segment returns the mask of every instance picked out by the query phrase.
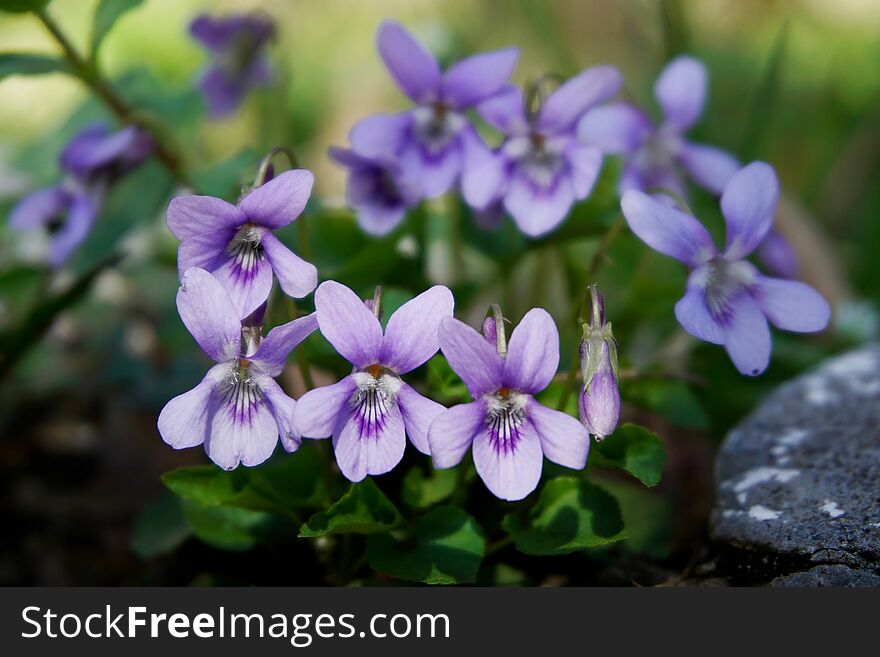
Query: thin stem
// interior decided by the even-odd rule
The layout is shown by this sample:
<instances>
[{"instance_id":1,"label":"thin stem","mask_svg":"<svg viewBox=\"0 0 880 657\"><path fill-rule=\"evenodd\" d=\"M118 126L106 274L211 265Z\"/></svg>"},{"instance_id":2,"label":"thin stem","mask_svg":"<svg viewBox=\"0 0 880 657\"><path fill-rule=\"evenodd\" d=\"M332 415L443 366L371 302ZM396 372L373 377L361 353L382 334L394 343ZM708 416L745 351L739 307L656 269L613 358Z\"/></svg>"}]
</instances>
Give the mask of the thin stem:
<instances>
[{"instance_id":1,"label":"thin stem","mask_svg":"<svg viewBox=\"0 0 880 657\"><path fill-rule=\"evenodd\" d=\"M590 264L589 273L589 278L595 278L608 259L607 254L611 246L622 231L625 224L623 216L619 215L611 225L603 236Z\"/></svg>"},{"instance_id":2,"label":"thin stem","mask_svg":"<svg viewBox=\"0 0 880 657\"><path fill-rule=\"evenodd\" d=\"M495 542L488 545L485 550L484 557L487 557L497 552L511 544L513 541L512 536L508 535Z\"/></svg>"},{"instance_id":3,"label":"thin stem","mask_svg":"<svg viewBox=\"0 0 880 657\"><path fill-rule=\"evenodd\" d=\"M192 188L191 181L186 173L176 152L167 142L156 128L137 116L135 112L101 75L92 61L86 59L80 55L58 25L44 9L35 9L34 14L58 44L74 72L114 114L123 123L130 123L138 125L151 134L154 142L154 152L157 158L183 185Z\"/></svg>"}]
</instances>

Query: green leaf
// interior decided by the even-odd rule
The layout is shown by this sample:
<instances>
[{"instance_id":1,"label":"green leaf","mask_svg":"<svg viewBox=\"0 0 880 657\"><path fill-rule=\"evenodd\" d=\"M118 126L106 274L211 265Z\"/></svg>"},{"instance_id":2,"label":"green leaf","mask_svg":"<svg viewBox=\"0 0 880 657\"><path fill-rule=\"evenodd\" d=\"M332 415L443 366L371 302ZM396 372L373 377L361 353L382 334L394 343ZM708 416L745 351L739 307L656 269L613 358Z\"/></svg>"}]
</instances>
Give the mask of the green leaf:
<instances>
[{"instance_id":1,"label":"green leaf","mask_svg":"<svg viewBox=\"0 0 880 657\"><path fill-rule=\"evenodd\" d=\"M95 10L92 23L92 36L91 47L92 57L94 58L98 51L103 40L109 33L117 21L126 13L142 4L142 0L101 0Z\"/></svg>"},{"instance_id":2,"label":"green leaf","mask_svg":"<svg viewBox=\"0 0 880 657\"><path fill-rule=\"evenodd\" d=\"M666 452L663 444L659 437L644 427L629 423L619 427L612 435L593 445L590 457L590 464L598 467L625 471L637 478L647 486L655 486L660 482L666 459Z\"/></svg>"},{"instance_id":3,"label":"green leaf","mask_svg":"<svg viewBox=\"0 0 880 657\"><path fill-rule=\"evenodd\" d=\"M375 569L397 578L434 584L474 583L485 549L485 542L482 530L475 520L461 509L444 505L435 509L416 521L410 535L399 538L391 533L376 534L369 536L367 544L367 554L370 565Z\"/></svg>"},{"instance_id":4,"label":"green leaf","mask_svg":"<svg viewBox=\"0 0 880 657\"><path fill-rule=\"evenodd\" d=\"M183 509L184 515L194 534L204 542L220 549L235 551L246 551L271 536L273 527L278 521L277 516L267 512L226 506L204 506L184 500Z\"/></svg>"},{"instance_id":5,"label":"green leaf","mask_svg":"<svg viewBox=\"0 0 880 657\"><path fill-rule=\"evenodd\" d=\"M402 498L405 504L413 508L420 509L429 507L449 497L455 489L458 476L458 469L433 469L427 477L420 467L412 467L404 477L402 488Z\"/></svg>"},{"instance_id":6,"label":"green leaf","mask_svg":"<svg viewBox=\"0 0 880 657\"><path fill-rule=\"evenodd\" d=\"M58 72L70 73L70 65L63 59L47 55L24 53L0 53L0 80L11 75L39 75Z\"/></svg>"},{"instance_id":7,"label":"green leaf","mask_svg":"<svg viewBox=\"0 0 880 657\"><path fill-rule=\"evenodd\" d=\"M643 407L655 412L676 426L704 430L709 428L709 419L690 387L684 382L675 380L648 379L621 383L621 396L630 403Z\"/></svg>"},{"instance_id":8,"label":"green leaf","mask_svg":"<svg viewBox=\"0 0 880 657\"><path fill-rule=\"evenodd\" d=\"M49 4L50 0L0 0L0 10L12 13L23 13L42 9Z\"/></svg>"},{"instance_id":9,"label":"green leaf","mask_svg":"<svg viewBox=\"0 0 880 657\"><path fill-rule=\"evenodd\" d=\"M184 542L192 533L184 515L180 499L166 492L158 501L144 509L137 519L132 532L131 543L132 550L141 558L145 559L170 553Z\"/></svg>"},{"instance_id":10,"label":"green leaf","mask_svg":"<svg viewBox=\"0 0 880 657\"><path fill-rule=\"evenodd\" d=\"M174 493L185 500L204 506L214 506L230 503L244 491L247 481L245 473L236 470L229 472L220 469L214 466L196 466L194 467L182 468L165 473L161 478L166 487Z\"/></svg>"},{"instance_id":11,"label":"green leaf","mask_svg":"<svg viewBox=\"0 0 880 657\"><path fill-rule=\"evenodd\" d=\"M299 533L300 537L316 537L331 534L358 533L366 534L386 531L400 523L401 517L397 509L379 489L370 478L352 485L349 491L325 511L314 514L302 527Z\"/></svg>"},{"instance_id":12,"label":"green leaf","mask_svg":"<svg viewBox=\"0 0 880 657\"><path fill-rule=\"evenodd\" d=\"M604 489L593 483L574 477L563 476L551 480L545 484L536 505L526 513L524 518L512 513L503 518L502 526L511 535L518 550L530 555L558 555L608 544L625 538L624 525L619 506L615 498Z\"/></svg>"},{"instance_id":13,"label":"green leaf","mask_svg":"<svg viewBox=\"0 0 880 657\"><path fill-rule=\"evenodd\" d=\"M622 548L628 552L646 555L655 559L663 559L669 556L672 543L672 534L673 514L669 502L655 490L648 490L634 482L609 478L602 480L601 485L614 495L620 506L627 532L627 536Z\"/></svg>"}]
</instances>

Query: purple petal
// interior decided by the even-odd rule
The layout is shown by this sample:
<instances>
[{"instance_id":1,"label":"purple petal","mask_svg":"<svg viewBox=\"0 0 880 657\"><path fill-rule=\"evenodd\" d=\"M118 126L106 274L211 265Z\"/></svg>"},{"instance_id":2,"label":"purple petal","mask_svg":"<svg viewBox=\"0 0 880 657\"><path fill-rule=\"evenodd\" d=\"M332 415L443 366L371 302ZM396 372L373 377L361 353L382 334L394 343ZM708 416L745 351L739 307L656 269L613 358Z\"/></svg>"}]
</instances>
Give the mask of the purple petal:
<instances>
[{"instance_id":1,"label":"purple petal","mask_svg":"<svg viewBox=\"0 0 880 657\"><path fill-rule=\"evenodd\" d=\"M442 405L421 395L406 383L402 384L397 396L398 405L401 412L407 435L414 446L423 454L431 455L428 435L431 424L438 416L446 410Z\"/></svg>"},{"instance_id":2,"label":"purple petal","mask_svg":"<svg viewBox=\"0 0 880 657\"><path fill-rule=\"evenodd\" d=\"M505 160L490 150L475 131L470 129L462 136L463 154L463 161L461 177L461 192L466 202L473 208L484 211L498 196L500 189L505 177Z\"/></svg>"},{"instance_id":3,"label":"purple petal","mask_svg":"<svg viewBox=\"0 0 880 657\"><path fill-rule=\"evenodd\" d=\"M646 115L634 106L626 103L618 102L595 108L587 112L580 121L578 127L578 138L585 144L596 146L606 153L613 154L632 154L640 148L653 130L653 125Z\"/></svg>"},{"instance_id":4,"label":"purple petal","mask_svg":"<svg viewBox=\"0 0 880 657\"><path fill-rule=\"evenodd\" d=\"M715 344L721 345L725 343L725 338L726 329L713 318L707 305L704 288L690 283L684 297L678 301L675 307L675 314L678 321L686 331L698 339Z\"/></svg>"},{"instance_id":5,"label":"purple petal","mask_svg":"<svg viewBox=\"0 0 880 657\"><path fill-rule=\"evenodd\" d=\"M229 365L223 364L212 367L196 387L170 400L160 413L157 425L163 441L175 449L184 449L202 444L209 436L210 418L209 409L212 405L212 396L216 387L229 372Z\"/></svg>"},{"instance_id":6,"label":"purple petal","mask_svg":"<svg viewBox=\"0 0 880 657\"><path fill-rule=\"evenodd\" d=\"M275 274L283 291L291 297L300 298L307 296L316 288L318 275L316 267L297 256L285 246L278 239L273 233L266 231L261 238L261 243L264 249L265 255Z\"/></svg>"},{"instance_id":7,"label":"purple petal","mask_svg":"<svg viewBox=\"0 0 880 657\"><path fill-rule=\"evenodd\" d=\"M77 247L86 239L93 225L99 211L99 204L100 200L85 194L74 194L72 200L68 215L61 230L52 237L49 254L49 263L54 267L60 267Z\"/></svg>"},{"instance_id":8,"label":"purple petal","mask_svg":"<svg viewBox=\"0 0 880 657\"><path fill-rule=\"evenodd\" d=\"M294 423L295 430L299 435L309 438L326 438L332 435L343 418L348 416L349 409L348 405L357 385L351 376L347 376L335 384L315 389L307 392L299 399L295 410Z\"/></svg>"},{"instance_id":9,"label":"purple petal","mask_svg":"<svg viewBox=\"0 0 880 657\"><path fill-rule=\"evenodd\" d=\"M758 304L749 294L743 293L731 304L731 325L727 331L725 347L735 366L742 374L754 376L764 371L768 365L771 349L771 337L766 318Z\"/></svg>"},{"instance_id":10,"label":"purple petal","mask_svg":"<svg viewBox=\"0 0 880 657\"><path fill-rule=\"evenodd\" d=\"M542 308L534 308L526 313L514 330L509 342L503 377L504 385L515 390L534 394L546 388L556 373L559 361L559 336L555 323L547 311Z\"/></svg>"},{"instance_id":11,"label":"purple petal","mask_svg":"<svg viewBox=\"0 0 880 657\"><path fill-rule=\"evenodd\" d=\"M253 223L272 228L279 228L287 225L297 218L305 207L310 195L314 180L313 173L304 169L296 169L285 172L250 192L240 203L239 207Z\"/></svg>"},{"instance_id":12,"label":"purple petal","mask_svg":"<svg viewBox=\"0 0 880 657\"><path fill-rule=\"evenodd\" d=\"M435 152L428 152L417 143L411 143L400 152L399 157L402 168L411 174L413 179L420 183L421 193L425 198L433 198L447 192L454 186L462 168L462 153L456 140L443 149Z\"/></svg>"},{"instance_id":13,"label":"purple petal","mask_svg":"<svg viewBox=\"0 0 880 657\"><path fill-rule=\"evenodd\" d=\"M181 279L185 271L193 267L197 267L210 272L219 269L228 260L227 249L236 232L234 228L229 228L190 236L183 239L178 249L178 271Z\"/></svg>"},{"instance_id":14,"label":"purple petal","mask_svg":"<svg viewBox=\"0 0 880 657\"><path fill-rule=\"evenodd\" d=\"M666 123L683 131L695 123L702 113L706 95L707 81L707 73L703 64L694 58L687 56L680 56L668 64L661 73L655 84L654 93L663 111Z\"/></svg>"},{"instance_id":15,"label":"purple petal","mask_svg":"<svg viewBox=\"0 0 880 657\"><path fill-rule=\"evenodd\" d=\"M443 411L436 417L430 425L428 435L429 450L435 467L439 469L454 467L460 462L471 445L478 431L485 427L486 419L486 403L484 399L470 403L457 405Z\"/></svg>"},{"instance_id":16,"label":"purple petal","mask_svg":"<svg viewBox=\"0 0 880 657\"><path fill-rule=\"evenodd\" d=\"M219 398L211 423L210 433L205 443L206 452L212 461L226 470L232 470L240 464L247 466L253 466L261 464L271 456L278 442L279 436L278 425L268 404L261 398L234 396L230 399Z\"/></svg>"},{"instance_id":17,"label":"purple petal","mask_svg":"<svg viewBox=\"0 0 880 657\"><path fill-rule=\"evenodd\" d=\"M360 120L354 125L349 134L349 140L355 153L365 158L395 158L407 138L412 122L412 113L408 111L400 114L382 114L370 116Z\"/></svg>"},{"instance_id":18,"label":"purple petal","mask_svg":"<svg viewBox=\"0 0 880 657\"><path fill-rule=\"evenodd\" d=\"M607 343L603 343L602 358L598 369L590 382L589 389L582 387L579 396L579 412L581 420L588 431L601 439L613 433L619 421L621 400L619 391L610 362Z\"/></svg>"},{"instance_id":19,"label":"purple petal","mask_svg":"<svg viewBox=\"0 0 880 657\"><path fill-rule=\"evenodd\" d=\"M484 120L493 127L508 135L528 132L528 123L525 112L524 101L521 90L513 86L507 86L501 92L477 106L477 111Z\"/></svg>"},{"instance_id":20,"label":"purple petal","mask_svg":"<svg viewBox=\"0 0 880 657\"><path fill-rule=\"evenodd\" d=\"M400 374L408 372L423 364L437 352L439 345L437 335L440 322L447 317L452 317L454 306L454 299L449 289L441 285L437 285L420 294L402 306L392 314L387 324L379 359L380 363Z\"/></svg>"},{"instance_id":21,"label":"purple petal","mask_svg":"<svg viewBox=\"0 0 880 657\"><path fill-rule=\"evenodd\" d=\"M576 144L571 144L565 151L564 155L569 165L572 188L576 199L584 199L589 195L598 177L602 164L602 153L598 148Z\"/></svg>"},{"instance_id":22,"label":"purple petal","mask_svg":"<svg viewBox=\"0 0 880 657\"><path fill-rule=\"evenodd\" d=\"M778 231L771 229L758 247L757 255L759 259L769 272L780 278L793 279L797 277L799 268L795 252L790 242Z\"/></svg>"},{"instance_id":23,"label":"purple petal","mask_svg":"<svg viewBox=\"0 0 880 657\"><path fill-rule=\"evenodd\" d=\"M442 81L442 99L454 109L463 110L471 107L489 98L502 89L512 73L519 55L518 49L512 48L475 55L459 61L446 72Z\"/></svg>"},{"instance_id":24,"label":"purple petal","mask_svg":"<svg viewBox=\"0 0 880 657\"><path fill-rule=\"evenodd\" d=\"M504 207L510 214L521 231L531 237L538 237L555 229L566 217L575 199L574 191L570 180L563 175L559 175L548 188L537 186L528 180L525 175L517 175L512 181L508 190L503 199Z\"/></svg>"},{"instance_id":25,"label":"purple petal","mask_svg":"<svg viewBox=\"0 0 880 657\"><path fill-rule=\"evenodd\" d=\"M355 208L358 226L366 233L378 237L386 235L393 231L404 220L407 209L402 206L391 207L380 205L363 205Z\"/></svg>"},{"instance_id":26,"label":"purple petal","mask_svg":"<svg viewBox=\"0 0 880 657\"><path fill-rule=\"evenodd\" d=\"M191 195L177 197L171 200L166 213L166 219L168 227L172 234L181 241L196 235L217 232L238 227L248 222L247 218L243 212L234 206L220 199L208 196L198 196Z\"/></svg>"},{"instance_id":27,"label":"purple petal","mask_svg":"<svg viewBox=\"0 0 880 657\"><path fill-rule=\"evenodd\" d=\"M623 213L631 230L643 241L656 251L675 258L693 267L698 266L718 253L709 233L696 218L661 203L641 192L631 190L624 193L621 202Z\"/></svg>"},{"instance_id":28,"label":"purple petal","mask_svg":"<svg viewBox=\"0 0 880 657\"><path fill-rule=\"evenodd\" d=\"M489 490L498 498L510 501L516 501L524 498L536 488L540 479L543 462L543 456L540 441L534 428L529 422L523 422L513 442L503 443L494 440L488 429L477 433L473 443L473 457L477 472Z\"/></svg>"},{"instance_id":29,"label":"purple petal","mask_svg":"<svg viewBox=\"0 0 880 657\"><path fill-rule=\"evenodd\" d=\"M622 80L617 70L609 66L599 66L588 69L569 80L550 95L544 103L538 115L537 128L544 133L555 134L569 129L592 107L611 98L619 90Z\"/></svg>"},{"instance_id":30,"label":"purple petal","mask_svg":"<svg viewBox=\"0 0 880 657\"><path fill-rule=\"evenodd\" d=\"M724 150L709 146L691 143L685 143L679 155L682 164L694 180L700 185L712 193L721 194L735 173L739 170L740 166L736 158Z\"/></svg>"},{"instance_id":31,"label":"purple petal","mask_svg":"<svg viewBox=\"0 0 880 657\"><path fill-rule=\"evenodd\" d=\"M386 20L380 26L377 37L377 45L379 53L396 82L403 92L418 105L437 99L441 83L441 74L439 66L433 55L426 49L401 25L395 21Z\"/></svg>"},{"instance_id":32,"label":"purple petal","mask_svg":"<svg viewBox=\"0 0 880 657\"><path fill-rule=\"evenodd\" d=\"M342 474L352 482L358 482L368 475L380 475L392 470L402 459L406 443L404 421L396 404L390 404L377 425L365 425L357 412L352 413L335 438L334 447L337 463Z\"/></svg>"},{"instance_id":33,"label":"purple petal","mask_svg":"<svg viewBox=\"0 0 880 657\"><path fill-rule=\"evenodd\" d=\"M250 359L258 363L270 376L275 377L279 375L283 369L290 352L317 329L317 316L315 312L271 329Z\"/></svg>"},{"instance_id":34,"label":"purple petal","mask_svg":"<svg viewBox=\"0 0 880 657\"><path fill-rule=\"evenodd\" d=\"M221 266L212 272L214 277L223 285L239 314L239 318L245 318L266 301L271 291L273 279L271 267L265 258L256 257L245 269L239 260L235 258L227 258Z\"/></svg>"},{"instance_id":35,"label":"purple petal","mask_svg":"<svg viewBox=\"0 0 880 657\"><path fill-rule=\"evenodd\" d=\"M41 227L53 218L65 212L68 208L70 200L70 194L60 185L50 187L33 192L20 200L10 213L8 224L11 228L18 230L29 230Z\"/></svg>"},{"instance_id":36,"label":"purple petal","mask_svg":"<svg viewBox=\"0 0 880 657\"><path fill-rule=\"evenodd\" d=\"M320 285L315 293L315 302L319 327L323 335L337 351L357 368L362 368L378 362L383 340L382 329L378 320L357 295L348 288L334 281L326 281Z\"/></svg>"},{"instance_id":37,"label":"purple petal","mask_svg":"<svg viewBox=\"0 0 880 657\"><path fill-rule=\"evenodd\" d=\"M579 470L585 467L590 444L590 439L586 428L577 420L565 413L547 408L531 398L526 407L527 418L532 424L539 438L543 454L550 460L560 465Z\"/></svg>"},{"instance_id":38,"label":"purple petal","mask_svg":"<svg viewBox=\"0 0 880 657\"><path fill-rule=\"evenodd\" d=\"M294 428L293 422L296 406L296 402L286 394L274 380L267 376L261 376L257 379L259 387L274 418L279 436L283 447L288 452L295 452L301 445L302 437Z\"/></svg>"},{"instance_id":39,"label":"purple petal","mask_svg":"<svg viewBox=\"0 0 880 657\"><path fill-rule=\"evenodd\" d=\"M225 68L215 65L209 67L198 77L197 85L205 101L207 112L212 118L221 118L232 114L241 104L247 91L246 78L231 75Z\"/></svg>"},{"instance_id":40,"label":"purple petal","mask_svg":"<svg viewBox=\"0 0 880 657\"><path fill-rule=\"evenodd\" d=\"M727 244L725 256L733 260L744 258L754 251L764 238L772 225L779 194L778 180L772 166L762 162L753 162L737 172L728 183L721 198L721 208L727 223Z\"/></svg>"},{"instance_id":41,"label":"purple petal","mask_svg":"<svg viewBox=\"0 0 880 657\"><path fill-rule=\"evenodd\" d=\"M183 322L204 352L214 360L220 362L234 358L240 353L241 324L235 308L223 286L210 274L203 269L191 268L185 272L177 297L177 308Z\"/></svg>"},{"instance_id":42,"label":"purple petal","mask_svg":"<svg viewBox=\"0 0 880 657\"><path fill-rule=\"evenodd\" d=\"M815 332L823 330L830 321L831 312L828 302L813 288L801 282L760 276L751 289L753 295L767 319L780 329L796 332Z\"/></svg>"},{"instance_id":43,"label":"purple petal","mask_svg":"<svg viewBox=\"0 0 880 657\"><path fill-rule=\"evenodd\" d=\"M472 397L476 399L501 387L504 367L504 361L495 348L491 345L475 330L466 324L449 316L441 321L438 334L440 348L451 367L465 383Z\"/></svg>"},{"instance_id":44,"label":"purple petal","mask_svg":"<svg viewBox=\"0 0 880 657\"><path fill-rule=\"evenodd\" d=\"M100 124L86 129L74 138L67 146L60 157L60 164L62 168L70 172L81 175L88 175L97 169L111 164L116 160L122 159L137 143L141 138L138 128L134 126L128 126L112 133L104 125Z\"/></svg>"}]
</instances>

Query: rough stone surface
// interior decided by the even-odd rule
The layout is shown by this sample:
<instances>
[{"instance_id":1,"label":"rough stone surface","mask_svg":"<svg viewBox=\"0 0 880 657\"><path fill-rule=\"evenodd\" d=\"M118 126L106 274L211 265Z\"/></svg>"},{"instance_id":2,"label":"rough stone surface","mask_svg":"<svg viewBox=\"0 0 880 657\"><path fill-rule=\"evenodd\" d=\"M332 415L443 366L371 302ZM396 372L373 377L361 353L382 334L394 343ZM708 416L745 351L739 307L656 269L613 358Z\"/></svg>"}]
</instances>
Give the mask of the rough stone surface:
<instances>
[{"instance_id":1,"label":"rough stone surface","mask_svg":"<svg viewBox=\"0 0 880 657\"><path fill-rule=\"evenodd\" d=\"M727 436L716 462L717 499L712 518L713 539L739 555L731 560L746 564L739 575L747 579L768 581L778 574L775 585L829 585L878 585L880 569L880 346L872 346L833 359L776 390L758 409ZM819 564L836 565L832 570L815 568Z\"/></svg>"}]
</instances>

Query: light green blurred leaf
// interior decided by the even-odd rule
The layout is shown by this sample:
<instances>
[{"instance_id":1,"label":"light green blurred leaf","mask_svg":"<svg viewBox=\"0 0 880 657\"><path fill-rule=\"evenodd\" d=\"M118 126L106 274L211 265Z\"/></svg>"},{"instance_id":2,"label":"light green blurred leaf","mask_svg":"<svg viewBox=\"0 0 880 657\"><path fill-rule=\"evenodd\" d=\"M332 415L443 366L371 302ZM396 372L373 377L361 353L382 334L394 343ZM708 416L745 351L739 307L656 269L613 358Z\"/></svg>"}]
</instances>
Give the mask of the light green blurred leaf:
<instances>
[{"instance_id":1,"label":"light green blurred leaf","mask_svg":"<svg viewBox=\"0 0 880 657\"><path fill-rule=\"evenodd\" d=\"M22 13L30 11L35 11L43 8L48 5L51 0L0 0L0 11L3 11L13 13Z\"/></svg>"},{"instance_id":2,"label":"light green blurred leaf","mask_svg":"<svg viewBox=\"0 0 880 657\"><path fill-rule=\"evenodd\" d=\"M656 486L661 478L666 459L665 447L659 437L646 428L630 423L626 423L619 427L614 433L598 443L593 444L589 461L590 465L608 469L622 470L634 476L647 486Z\"/></svg>"},{"instance_id":3,"label":"light green blurred leaf","mask_svg":"<svg viewBox=\"0 0 880 657\"><path fill-rule=\"evenodd\" d=\"M116 22L126 13L142 4L143 0L101 0L93 13L91 50L93 59L95 57L104 39L112 29Z\"/></svg>"},{"instance_id":4,"label":"light green blurred leaf","mask_svg":"<svg viewBox=\"0 0 880 657\"><path fill-rule=\"evenodd\" d=\"M46 55L27 53L0 53L0 80L11 75L25 75L29 76L60 72L71 73L70 65L62 58Z\"/></svg>"},{"instance_id":5,"label":"light green blurred leaf","mask_svg":"<svg viewBox=\"0 0 880 657\"><path fill-rule=\"evenodd\" d=\"M620 506L626 528L627 536L621 547L628 552L645 555L657 559L667 558L671 552L673 515L670 503L655 490L647 490L634 482L618 481L609 477L602 480L601 485L614 495Z\"/></svg>"},{"instance_id":6,"label":"light green blurred leaf","mask_svg":"<svg viewBox=\"0 0 880 657\"><path fill-rule=\"evenodd\" d=\"M657 413L676 426L697 429L707 429L709 425L709 418L689 386L681 381L666 379L652 379L648 378L634 381L623 381L621 387L621 396L628 402L648 409Z\"/></svg>"},{"instance_id":7,"label":"light green blurred leaf","mask_svg":"<svg viewBox=\"0 0 880 657\"><path fill-rule=\"evenodd\" d=\"M419 467L412 467L404 477L402 488L402 496L404 503L413 508L421 509L431 506L449 497L455 489L458 478L458 468L444 469L433 469L427 476Z\"/></svg>"},{"instance_id":8,"label":"light green blurred leaf","mask_svg":"<svg viewBox=\"0 0 880 657\"><path fill-rule=\"evenodd\" d=\"M277 516L267 512L224 506L202 506L192 502L184 501L183 506L184 515L193 532L201 541L220 549L235 551L246 551L268 538L272 533L273 526L277 521Z\"/></svg>"},{"instance_id":9,"label":"light green blurred leaf","mask_svg":"<svg viewBox=\"0 0 880 657\"><path fill-rule=\"evenodd\" d=\"M314 514L300 529L299 536L308 538L322 536L329 534L358 533L366 534L387 531L400 523L401 517L397 509L379 489L372 479L368 478L361 482L353 484L346 494L326 510Z\"/></svg>"},{"instance_id":10,"label":"light green blurred leaf","mask_svg":"<svg viewBox=\"0 0 880 657\"><path fill-rule=\"evenodd\" d=\"M216 467L205 465L178 469L165 473L161 478L166 487L182 499L204 506L211 506L231 503L244 491L247 481L243 473L236 471L227 472Z\"/></svg>"}]
</instances>

